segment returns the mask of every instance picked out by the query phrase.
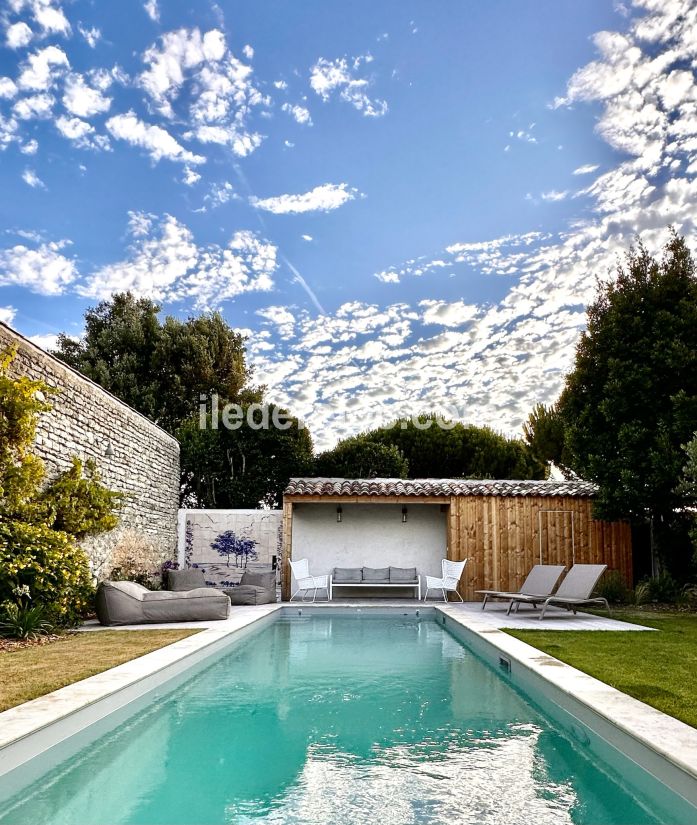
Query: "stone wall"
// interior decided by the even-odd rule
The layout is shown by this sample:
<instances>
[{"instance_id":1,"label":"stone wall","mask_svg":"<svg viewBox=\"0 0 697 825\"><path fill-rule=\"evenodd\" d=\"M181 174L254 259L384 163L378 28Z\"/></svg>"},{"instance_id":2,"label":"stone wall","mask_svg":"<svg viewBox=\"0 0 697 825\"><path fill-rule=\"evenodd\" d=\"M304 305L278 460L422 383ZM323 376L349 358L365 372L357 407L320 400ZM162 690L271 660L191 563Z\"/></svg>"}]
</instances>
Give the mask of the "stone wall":
<instances>
[{"instance_id":1,"label":"stone wall","mask_svg":"<svg viewBox=\"0 0 697 825\"><path fill-rule=\"evenodd\" d=\"M73 456L95 460L105 485L125 495L119 525L114 531L84 542L95 574L99 578L108 575L111 550L125 530L146 534L163 558L175 557L179 482L179 444L174 438L96 384L57 360L0 322L0 351L16 345L17 354L10 368L12 373L42 380L59 391L50 399L54 409L40 417L35 448L36 454L44 461L48 479L69 467Z\"/></svg>"}]
</instances>

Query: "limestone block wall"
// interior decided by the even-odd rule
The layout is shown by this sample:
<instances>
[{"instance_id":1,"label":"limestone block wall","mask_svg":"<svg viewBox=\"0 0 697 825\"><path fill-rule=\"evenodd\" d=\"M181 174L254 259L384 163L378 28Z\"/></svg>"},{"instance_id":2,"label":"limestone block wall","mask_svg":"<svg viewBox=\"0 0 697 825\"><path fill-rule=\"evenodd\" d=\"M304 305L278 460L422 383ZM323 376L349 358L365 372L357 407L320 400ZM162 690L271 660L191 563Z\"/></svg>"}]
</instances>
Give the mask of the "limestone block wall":
<instances>
[{"instance_id":1,"label":"limestone block wall","mask_svg":"<svg viewBox=\"0 0 697 825\"><path fill-rule=\"evenodd\" d=\"M93 382L60 362L4 324L0 323L0 351L17 346L17 354L11 367L12 373L42 380L58 391L51 399L53 409L40 417L34 451L44 461L49 478L70 466L71 458L94 459L107 486L125 495L118 528L110 533L88 540L85 544L95 575L107 576L110 551L124 530L133 530L145 534L165 559L175 557L179 484L179 444L173 437Z\"/></svg>"},{"instance_id":2,"label":"limestone block wall","mask_svg":"<svg viewBox=\"0 0 697 825\"><path fill-rule=\"evenodd\" d=\"M207 582L214 586L227 587L236 585L245 571L270 570L275 556L280 567L282 540L282 510L207 510L181 509L179 517L179 562L181 567L197 566L204 570ZM217 539L227 533L227 540L222 546L229 552L220 554L213 546Z\"/></svg>"}]
</instances>

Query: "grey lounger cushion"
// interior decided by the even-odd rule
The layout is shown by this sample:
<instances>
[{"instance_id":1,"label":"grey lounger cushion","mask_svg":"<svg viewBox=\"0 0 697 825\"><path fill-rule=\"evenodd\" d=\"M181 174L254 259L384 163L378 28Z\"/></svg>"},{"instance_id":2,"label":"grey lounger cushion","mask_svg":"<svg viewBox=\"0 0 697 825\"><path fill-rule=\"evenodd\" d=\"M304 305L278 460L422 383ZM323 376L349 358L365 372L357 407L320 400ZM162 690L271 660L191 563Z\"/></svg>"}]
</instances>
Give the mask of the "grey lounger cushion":
<instances>
[{"instance_id":1,"label":"grey lounger cushion","mask_svg":"<svg viewBox=\"0 0 697 825\"><path fill-rule=\"evenodd\" d=\"M265 571L257 572L245 571L238 586L225 591L229 596L232 604L264 604L276 602L276 571Z\"/></svg>"},{"instance_id":2,"label":"grey lounger cushion","mask_svg":"<svg viewBox=\"0 0 697 825\"><path fill-rule=\"evenodd\" d=\"M224 590L229 597L232 605L249 605L266 604L272 601L266 588L253 585L241 584L233 588ZM275 594L273 600L275 602Z\"/></svg>"},{"instance_id":3,"label":"grey lounger cushion","mask_svg":"<svg viewBox=\"0 0 697 825\"><path fill-rule=\"evenodd\" d=\"M189 568L180 570L169 570L167 573L167 579L166 583L168 591L185 591L204 587L206 586L204 570L196 568Z\"/></svg>"},{"instance_id":4,"label":"grey lounger cushion","mask_svg":"<svg viewBox=\"0 0 697 825\"><path fill-rule=\"evenodd\" d=\"M107 581L100 584L97 591L96 604L97 615L100 623L108 625L122 625L148 623L160 623L190 621L209 621L226 619L229 613L230 601L226 594L213 588L198 588L186 591L150 591L146 588L133 582L113 582Z\"/></svg>"},{"instance_id":5,"label":"grey lounger cushion","mask_svg":"<svg viewBox=\"0 0 697 825\"><path fill-rule=\"evenodd\" d=\"M418 580L416 567L409 568L389 567L389 581L392 583L399 583L403 582L412 583Z\"/></svg>"},{"instance_id":6,"label":"grey lounger cushion","mask_svg":"<svg viewBox=\"0 0 697 825\"><path fill-rule=\"evenodd\" d=\"M389 578L390 568L381 568L377 569L366 567L362 567L362 578L364 582L389 582Z\"/></svg>"},{"instance_id":7,"label":"grey lounger cushion","mask_svg":"<svg viewBox=\"0 0 697 825\"><path fill-rule=\"evenodd\" d=\"M332 578L334 583L361 583L363 579L362 574L362 568L338 568L338 567L333 570Z\"/></svg>"}]
</instances>

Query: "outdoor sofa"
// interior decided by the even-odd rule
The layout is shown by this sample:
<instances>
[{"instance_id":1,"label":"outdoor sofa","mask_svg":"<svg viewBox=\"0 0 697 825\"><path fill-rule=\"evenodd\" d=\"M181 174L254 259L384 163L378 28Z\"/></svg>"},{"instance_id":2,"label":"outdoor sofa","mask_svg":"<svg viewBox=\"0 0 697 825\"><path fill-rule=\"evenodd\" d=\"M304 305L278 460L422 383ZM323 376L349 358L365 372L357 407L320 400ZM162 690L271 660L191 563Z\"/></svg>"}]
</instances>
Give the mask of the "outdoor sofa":
<instances>
[{"instance_id":1,"label":"outdoor sofa","mask_svg":"<svg viewBox=\"0 0 697 825\"><path fill-rule=\"evenodd\" d=\"M167 590L151 591L138 583L126 581L105 581L99 585L96 598L96 612L100 623L106 625L121 625L175 622L224 620L229 616L230 600L226 594L213 588L201 587L189 590L171 591Z\"/></svg>"},{"instance_id":2,"label":"outdoor sofa","mask_svg":"<svg viewBox=\"0 0 697 825\"><path fill-rule=\"evenodd\" d=\"M337 568L333 569L329 584L329 599L334 589L338 587L385 588L414 588L418 599L421 599L421 581L415 567L410 568L390 567L376 569L367 567L357 568Z\"/></svg>"},{"instance_id":3,"label":"outdoor sofa","mask_svg":"<svg viewBox=\"0 0 697 825\"><path fill-rule=\"evenodd\" d=\"M252 605L273 603L277 602L276 591L276 571L244 571L239 584L233 587L222 590L230 599L232 605ZM178 591L189 590L206 586L204 571L200 568L189 568L180 570L170 570L167 575L166 584L168 590Z\"/></svg>"}]
</instances>

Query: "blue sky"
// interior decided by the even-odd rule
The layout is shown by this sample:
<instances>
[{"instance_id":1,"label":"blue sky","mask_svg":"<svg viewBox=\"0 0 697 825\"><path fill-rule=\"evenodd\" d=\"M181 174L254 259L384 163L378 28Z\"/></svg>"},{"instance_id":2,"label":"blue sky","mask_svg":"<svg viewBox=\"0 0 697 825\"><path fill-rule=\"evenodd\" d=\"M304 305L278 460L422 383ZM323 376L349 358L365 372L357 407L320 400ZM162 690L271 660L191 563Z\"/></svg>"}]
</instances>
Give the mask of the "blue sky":
<instances>
[{"instance_id":1,"label":"blue sky","mask_svg":"<svg viewBox=\"0 0 697 825\"><path fill-rule=\"evenodd\" d=\"M492 2L218 2L7 0L0 15L0 318L47 347L61 330L79 337L85 308L127 287L161 302L165 312L181 316L219 308L232 325L250 332L249 358L270 396L305 418L319 446L406 412L439 407L464 420L516 433L532 404L557 397L598 276L606 275L637 232L658 249L670 222L693 239L697 164L696 10L690 0L583 0L496 0Z\"/></svg>"}]
</instances>

